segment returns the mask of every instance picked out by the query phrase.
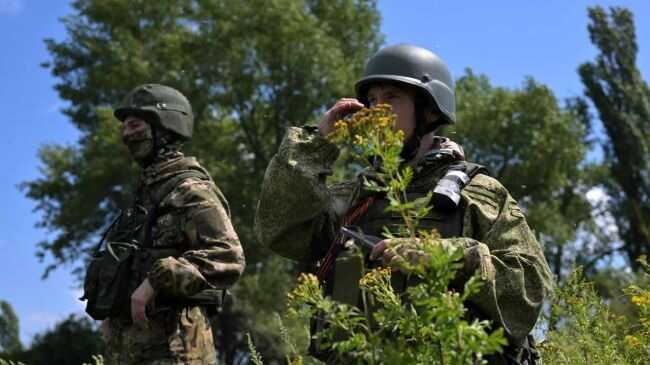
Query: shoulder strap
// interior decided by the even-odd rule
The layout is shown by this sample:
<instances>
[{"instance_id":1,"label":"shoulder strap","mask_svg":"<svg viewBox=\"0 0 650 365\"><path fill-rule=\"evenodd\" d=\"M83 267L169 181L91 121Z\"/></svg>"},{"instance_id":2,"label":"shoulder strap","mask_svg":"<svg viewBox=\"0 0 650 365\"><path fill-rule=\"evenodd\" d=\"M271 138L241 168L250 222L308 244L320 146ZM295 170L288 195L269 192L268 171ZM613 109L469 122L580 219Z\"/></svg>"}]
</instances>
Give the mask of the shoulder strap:
<instances>
[{"instance_id":1,"label":"shoulder strap","mask_svg":"<svg viewBox=\"0 0 650 365\"><path fill-rule=\"evenodd\" d=\"M212 181L211 177L203 172L198 170L188 170L180 173L176 175L168 180L164 182L156 189L152 189L151 194L151 198L154 205L156 208L160 203L160 202L185 180L189 178L196 178L201 180Z\"/></svg>"},{"instance_id":2,"label":"shoulder strap","mask_svg":"<svg viewBox=\"0 0 650 365\"><path fill-rule=\"evenodd\" d=\"M485 166L478 164L470 162L462 161L462 166L463 164L465 168L465 172L470 178L470 179L480 173L485 175L490 176L489 170Z\"/></svg>"},{"instance_id":3,"label":"shoulder strap","mask_svg":"<svg viewBox=\"0 0 650 365\"><path fill-rule=\"evenodd\" d=\"M99 241L96 245L93 250L93 254L96 255L100 252L102 246L108 234L116 223L120 219L122 215L122 211L120 211L120 212L112 221L109 225L103 232Z\"/></svg>"},{"instance_id":4,"label":"shoulder strap","mask_svg":"<svg viewBox=\"0 0 650 365\"><path fill-rule=\"evenodd\" d=\"M144 247L153 247L153 236L152 232L157 220L159 206L162 200L174 190L179 185L185 180L189 178L197 178L203 180L211 180L210 176L198 170L189 170L180 173L161 184L159 188L150 190L150 198L153 204L152 208L148 215L146 235L145 238Z\"/></svg>"},{"instance_id":5,"label":"shoulder strap","mask_svg":"<svg viewBox=\"0 0 650 365\"><path fill-rule=\"evenodd\" d=\"M436 210L444 212L452 212L456 210L460 202L461 194L462 189L470 182L473 177L480 173L489 175L488 169L481 165L464 161L458 161L448 166L442 178L438 180L433 188L432 195L432 204Z\"/></svg>"},{"instance_id":6,"label":"shoulder strap","mask_svg":"<svg viewBox=\"0 0 650 365\"><path fill-rule=\"evenodd\" d=\"M336 235L327 252L323 259L320 261L320 265L316 273L316 275L321 283L327 278L331 270L336 259L342 250L343 248L345 238L339 230ZM342 224L344 226L352 224L365 214L376 199L376 195L372 195L365 198L353 206L349 208L344 217Z\"/></svg>"}]
</instances>

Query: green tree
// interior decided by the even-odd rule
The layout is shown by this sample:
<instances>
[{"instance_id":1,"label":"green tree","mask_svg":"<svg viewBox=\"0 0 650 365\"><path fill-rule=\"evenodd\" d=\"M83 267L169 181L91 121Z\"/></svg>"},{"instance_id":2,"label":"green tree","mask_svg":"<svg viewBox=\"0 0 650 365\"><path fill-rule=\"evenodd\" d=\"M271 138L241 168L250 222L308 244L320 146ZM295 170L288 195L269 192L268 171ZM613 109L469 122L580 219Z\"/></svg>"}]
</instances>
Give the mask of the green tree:
<instances>
[{"instance_id":1,"label":"green tree","mask_svg":"<svg viewBox=\"0 0 650 365\"><path fill-rule=\"evenodd\" d=\"M11 355L22 350L22 345L19 336L19 320L14 311L12 306L7 302L3 300L0 300L0 354L2 353Z\"/></svg>"},{"instance_id":2,"label":"green tree","mask_svg":"<svg viewBox=\"0 0 650 365\"><path fill-rule=\"evenodd\" d=\"M608 12L601 7L589 8L590 23L588 28L592 42L600 51L594 62L588 62L581 65L578 70L585 88L585 93L593 103L597 109L608 139L604 147L604 159L609 171L607 180L602 183L610 198L612 216L615 217L620 237L624 242L622 249L633 267L638 268L637 257L650 254L650 88L643 79L636 64L636 58L638 50L633 15L628 9L614 7Z\"/></svg>"},{"instance_id":3,"label":"green tree","mask_svg":"<svg viewBox=\"0 0 650 365\"><path fill-rule=\"evenodd\" d=\"M72 264L77 274L83 275L83 261L97 236L120 209L128 204L136 170L120 140L119 127L111 115L111 109L128 90L140 83L153 82L164 83L179 89L191 99L196 118L195 137L187 149L207 167L230 201L234 224L244 245L250 272L264 266L268 254L255 243L252 231L254 207L262 177L270 156L275 152L286 127L311 121L339 96L348 94L365 61L383 40L379 30L380 17L374 0L253 0L249 1L203 0L160 1L146 0L77 0L72 3L73 13L63 19L68 36L64 41L46 40L51 59L44 64L59 81L55 87L67 106L63 111L81 134L78 143L71 145L48 145L40 148L41 176L22 185L26 195L37 202L37 210L42 214L39 226L54 233L54 238L40 243L38 255L54 259L44 274L64 264ZM218 344L227 363L233 363L246 347L242 327L265 321L253 306L242 306L252 310L246 313L225 310L219 317L217 327L229 331L217 336L225 342ZM286 265L272 264L268 275L287 275ZM265 359L273 359L277 351L260 347ZM256 296L271 295L267 289ZM247 279L240 285L252 285Z\"/></svg>"},{"instance_id":4,"label":"green tree","mask_svg":"<svg viewBox=\"0 0 650 365\"><path fill-rule=\"evenodd\" d=\"M545 248L547 258L556 275L560 277L569 260L589 261L592 253L578 250L575 245L579 228L592 232L598 228L593 225L590 203L585 199L585 193L594 186L588 178L591 167L582 163L590 144L589 136L590 122L585 103L578 99L569 101L562 107L548 87L530 78L526 79L520 89L510 89L493 86L485 75L478 75L467 69L465 73L457 82L456 88L458 103L458 123L446 133L464 146L468 160L485 165L496 178L504 184L526 212L527 219Z\"/></svg>"},{"instance_id":5,"label":"green tree","mask_svg":"<svg viewBox=\"0 0 650 365\"><path fill-rule=\"evenodd\" d=\"M77 365L85 363L94 363L93 356L103 351L103 341L96 327L87 317L80 317L76 315L72 315L56 324L53 328L34 336L31 347L14 357L14 360L18 360L27 364L47 364L70 365Z\"/></svg>"}]
</instances>

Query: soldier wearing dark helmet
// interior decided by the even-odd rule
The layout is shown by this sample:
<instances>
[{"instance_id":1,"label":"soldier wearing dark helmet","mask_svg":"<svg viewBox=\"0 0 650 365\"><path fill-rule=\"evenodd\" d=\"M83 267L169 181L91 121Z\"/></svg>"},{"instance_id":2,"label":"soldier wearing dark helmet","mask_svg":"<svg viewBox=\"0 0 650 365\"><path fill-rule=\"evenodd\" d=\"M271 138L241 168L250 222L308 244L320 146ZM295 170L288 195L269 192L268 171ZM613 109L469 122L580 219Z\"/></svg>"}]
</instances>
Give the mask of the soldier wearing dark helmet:
<instances>
[{"instance_id":1,"label":"soldier wearing dark helmet","mask_svg":"<svg viewBox=\"0 0 650 365\"><path fill-rule=\"evenodd\" d=\"M190 103L179 91L164 85L146 84L133 88L113 114L123 123L123 139L135 161L142 167L132 205L123 211L105 233L91 261L84 285L88 313L96 319L103 319L102 328L107 344L107 364L216 364L216 356L211 328L207 312L218 305L226 289L238 279L244 269L244 256L236 233L231 225L227 202L205 169L192 157L186 157L181 151L182 144L192 137L193 117Z\"/></svg>"},{"instance_id":2,"label":"soldier wearing dark helmet","mask_svg":"<svg viewBox=\"0 0 650 365\"><path fill-rule=\"evenodd\" d=\"M480 165L464 161L462 149L452 142L433 135L442 125L456 123L454 85L449 70L440 58L428 50L410 45L398 45L383 48L368 61L362 77L356 84L356 98L343 98L325 113L317 127L289 128L282 144L267 169L256 216L256 232L260 241L282 256L313 265L328 294L334 299L353 305L361 305L358 284L365 263L355 258L354 250L331 250L343 223L352 221L368 235L381 236L384 227L399 224L400 218L386 212L388 200L380 194L364 189L362 176L353 181L326 187L323 176L328 174L339 154L338 148L323 137L331 132L335 121L366 106L389 103L396 116L396 127L404 132L403 160L414 168L415 175L407 191L410 200L433 192L433 208L420 224L420 229L438 229L444 244L464 249L463 266L454 282L460 285L477 271L485 282L480 292L467 303L472 317L490 320L504 329L510 345L503 353L489 360L493 364L533 364L536 356L529 336L552 285L552 277L542 251L516 202L505 188ZM389 239L376 243L370 255L370 259L380 259L383 265L391 266L404 257L418 257L422 252L393 252ZM330 363L342 363L315 343L310 347L316 356ZM408 284L403 276L392 283L396 290L403 291ZM311 328L316 331L322 324L317 321ZM401 249L408 250L408 245L400 245ZM322 265L333 261L334 266Z\"/></svg>"}]
</instances>

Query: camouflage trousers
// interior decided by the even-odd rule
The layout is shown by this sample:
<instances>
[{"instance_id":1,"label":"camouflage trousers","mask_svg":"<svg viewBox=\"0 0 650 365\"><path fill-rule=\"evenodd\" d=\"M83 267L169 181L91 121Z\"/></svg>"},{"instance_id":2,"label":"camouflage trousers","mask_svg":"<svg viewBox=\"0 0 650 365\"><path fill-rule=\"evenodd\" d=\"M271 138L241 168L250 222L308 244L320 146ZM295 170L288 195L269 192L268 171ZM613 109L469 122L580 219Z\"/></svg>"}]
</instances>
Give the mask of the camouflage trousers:
<instances>
[{"instance_id":1,"label":"camouflage trousers","mask_svg":"<svg viewBox=\"0 0 650 365\"><path fill-rule=\"evenodd\" d=\"M118 318L111 318L109 324L109 336L106 341L105 364L110 365L130 365L134 364L155 365L216 365L217 361L211 327L203 308L199 307L187 307L189 308L161 310L147 316L149 319L146 327L131 325L129 320Z\"/></svg>"}]
</instances>

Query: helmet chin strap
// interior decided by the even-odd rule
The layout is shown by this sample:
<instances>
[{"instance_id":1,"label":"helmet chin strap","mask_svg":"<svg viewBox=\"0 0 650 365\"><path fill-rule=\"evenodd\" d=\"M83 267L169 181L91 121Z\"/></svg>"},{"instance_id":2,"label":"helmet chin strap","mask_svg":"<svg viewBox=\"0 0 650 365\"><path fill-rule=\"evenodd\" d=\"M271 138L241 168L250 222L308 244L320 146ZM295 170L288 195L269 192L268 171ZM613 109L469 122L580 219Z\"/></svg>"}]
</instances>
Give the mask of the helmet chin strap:
<instances>
[{"instance_id":1,"label":"helmet chin strap","mask_svg":"<svg viewBox=\"0 0 650 365\"><path fill-rule=\"evenodd\" d=\"M166 141L161 140L164 135L156 124L151 123L152 147L147 157L139 161L142 167L147 167L157 162L161 161L165 159L166 151L163 151Z\"/></svg>"},{"instance_id":2,"label":"helmet chin strap","mask_svg":"<svg viewBox=\"0 0 650 365\"><path fill-rule=\"evenodd\" d=\"M440 119L427 123L426 113L425 108L419 106L416 116L416 127L412 136L405 142L400 156L407 162L412 160L417 156L423 137L428 134L435 131L443 124Z\"/></svg>"},{"instance_id":3,"label":"helmet chin strap","mask_svg":"<svg viewBox=\"0 0 650 365\"><path fill-rule=\"evenodd\" d=\"M158 126L154 126L152 133L154 139L153 144L153 149L152 158L154 163L171 159L177 157L182 156L181 147L182 149L183 141L178 136L173 133Z\"/></svg>"}]
</instances>

